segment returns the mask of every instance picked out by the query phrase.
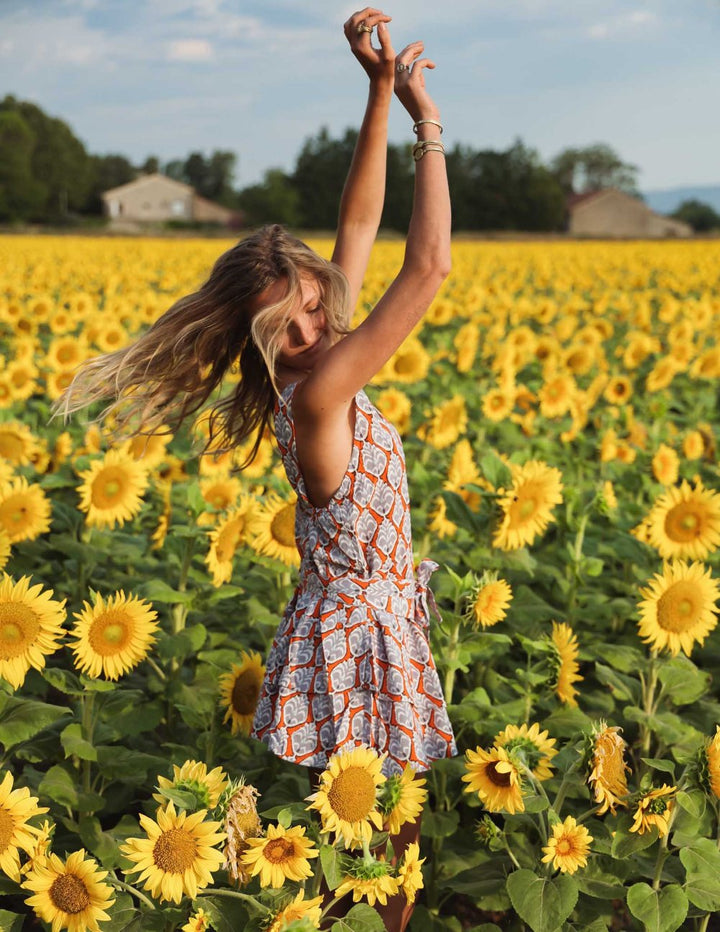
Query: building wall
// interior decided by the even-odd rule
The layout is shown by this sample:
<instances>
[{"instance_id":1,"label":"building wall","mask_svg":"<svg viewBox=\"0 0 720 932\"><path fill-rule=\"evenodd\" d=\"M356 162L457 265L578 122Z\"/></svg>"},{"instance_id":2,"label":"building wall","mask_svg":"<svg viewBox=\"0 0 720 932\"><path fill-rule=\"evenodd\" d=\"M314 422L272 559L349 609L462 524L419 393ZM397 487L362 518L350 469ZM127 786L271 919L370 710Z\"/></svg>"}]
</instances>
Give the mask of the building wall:
<instances>
[{"instance_id":1,"label":"building wall","mask_svg":"<svg viewBox=\"0 0 720 932\"><path fill-rule=\"evenodd\" d=\"M574 235L633 237L688 236L692 233L688 225L654 213L642 202L637 199L618 191L613 190L601 194L577 205L571 212L569 227L569 232Z\"/></svg>"},{"instance_id":2,"label":"building wall","mask_svg":"<svg viewBox=\"0 0 720 932\"><path fill-rule=\"evenodd\" d=\"M148 179L128 186L116 194L110 193L104 196L108 216L114 219L137 221L191 220L193 216L193 192L184 185L180 185L170 179L159 177Z\"/></svg>"}]
</instances>

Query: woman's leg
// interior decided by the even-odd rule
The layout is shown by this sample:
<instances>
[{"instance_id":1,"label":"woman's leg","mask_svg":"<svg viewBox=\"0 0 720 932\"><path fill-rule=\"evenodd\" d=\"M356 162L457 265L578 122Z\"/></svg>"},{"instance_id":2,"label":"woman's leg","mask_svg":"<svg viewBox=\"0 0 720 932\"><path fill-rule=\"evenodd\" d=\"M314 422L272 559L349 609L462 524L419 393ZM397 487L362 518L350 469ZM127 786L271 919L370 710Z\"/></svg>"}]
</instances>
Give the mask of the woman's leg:
<instances>
[{"instance_id":1,"label":"woman's leg","mask_svg":"<svg viewBox=\"0 0 720 932\"><path fill-rule=\"evenodd\" d=\"M408 903L403 892L388 898L386 906L376 903L374 907L383 920L388 932L404 932L414 909L414 903ZM394 854L390 863L394 866L403 856L408 845L413 842L420 843L421 811L414 822L405 822L398 833L390 836ZM344 917L353 905L352 893L348 894L335 904L327 915L336 918ZM329 889L323 876L321 883L320 893L323 897L323 909L333 900L334 894ZM319 785L321 769L309 768L311 792L315 792ZM376 857L386 852L386 843L371 850ZM361 852L348 852L354 856L361 856Z\"/></svg>"}]
</instances>

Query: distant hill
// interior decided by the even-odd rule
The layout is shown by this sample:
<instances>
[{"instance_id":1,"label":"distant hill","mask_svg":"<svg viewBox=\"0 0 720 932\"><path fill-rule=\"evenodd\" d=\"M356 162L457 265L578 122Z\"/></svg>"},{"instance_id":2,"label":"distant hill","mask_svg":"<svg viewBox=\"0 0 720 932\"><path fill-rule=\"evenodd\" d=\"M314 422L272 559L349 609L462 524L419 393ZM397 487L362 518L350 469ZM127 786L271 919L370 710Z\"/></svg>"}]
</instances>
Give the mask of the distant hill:
<instances>
[{"instance_id":1,"label":"distant hill","mask_svg":"<svg viewBox=\"0 0 720 932\"><path fill-rule=\"evenodd\" d=\"M662 214L671 214L684 200L698 200L711 206L720 214L720 185L704 186L681 187L663 190L646 191L642 193L650 209Z\"/></svg>"}]
</instances>

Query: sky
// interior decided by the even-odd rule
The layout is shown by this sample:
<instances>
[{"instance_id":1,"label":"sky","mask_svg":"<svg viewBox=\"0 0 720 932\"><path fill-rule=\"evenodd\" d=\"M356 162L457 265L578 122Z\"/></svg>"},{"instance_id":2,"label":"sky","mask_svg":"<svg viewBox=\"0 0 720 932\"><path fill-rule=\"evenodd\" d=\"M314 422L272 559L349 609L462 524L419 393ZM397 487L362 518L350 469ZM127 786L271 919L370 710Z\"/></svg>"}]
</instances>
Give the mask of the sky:
<instances>
[{"instance_id":1,"label":"sky","mask_svg":"<svg viewBox=\"0 0 720 932\"><path fill-rule=\"evenodd\" d=\"M237 154L235 188L259 182L268 168L292 169L303 142L325 125L335 138L361 122L367 95L367 77L349 50L341 25L359 7L333 0L75 0L0 0L0 97L8 92L67 122L92 154L122 153L139 165L151 154L164 162L196 151L231 150ZM385 11L393 17L389 30L396 51L419 38L437 67L425 78L445 125L444 143L505 150L519 137L547 162L564 148L606 142L627 162L637 165L640 190L720 183L720 45L720 0L445 0L436 3L392 0ZM395 100L388 128L391 143L414 141L410 119Z\"/></svg>"}]
</instances>

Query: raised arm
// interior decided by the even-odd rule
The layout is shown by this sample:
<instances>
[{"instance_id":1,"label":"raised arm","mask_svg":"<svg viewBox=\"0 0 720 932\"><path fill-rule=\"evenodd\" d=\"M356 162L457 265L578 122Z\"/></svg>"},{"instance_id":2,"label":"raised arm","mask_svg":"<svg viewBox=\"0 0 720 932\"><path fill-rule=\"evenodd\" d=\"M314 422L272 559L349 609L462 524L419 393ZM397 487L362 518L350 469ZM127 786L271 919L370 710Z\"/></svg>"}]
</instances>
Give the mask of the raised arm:
<instances>
[{"instance_id":1,"label":"raised arm","mask_svg":"<svg viewBox=\"0 0 720 932\"><path fill-rule=\"evenodd\" d=\"M341 199L336 242L332 258L344 271L349 281L352 307L356 304L380 221L385 197L387 146L387 124L390 103L393 95L395 54L392 48L387 23L392 19L379 10L368 7L350 17L344 25L344 31L353 53L360 62L370 80L367 105ZM370 30L377 27L380 49L372 47Z\"/></svg>"}]
</instances>

